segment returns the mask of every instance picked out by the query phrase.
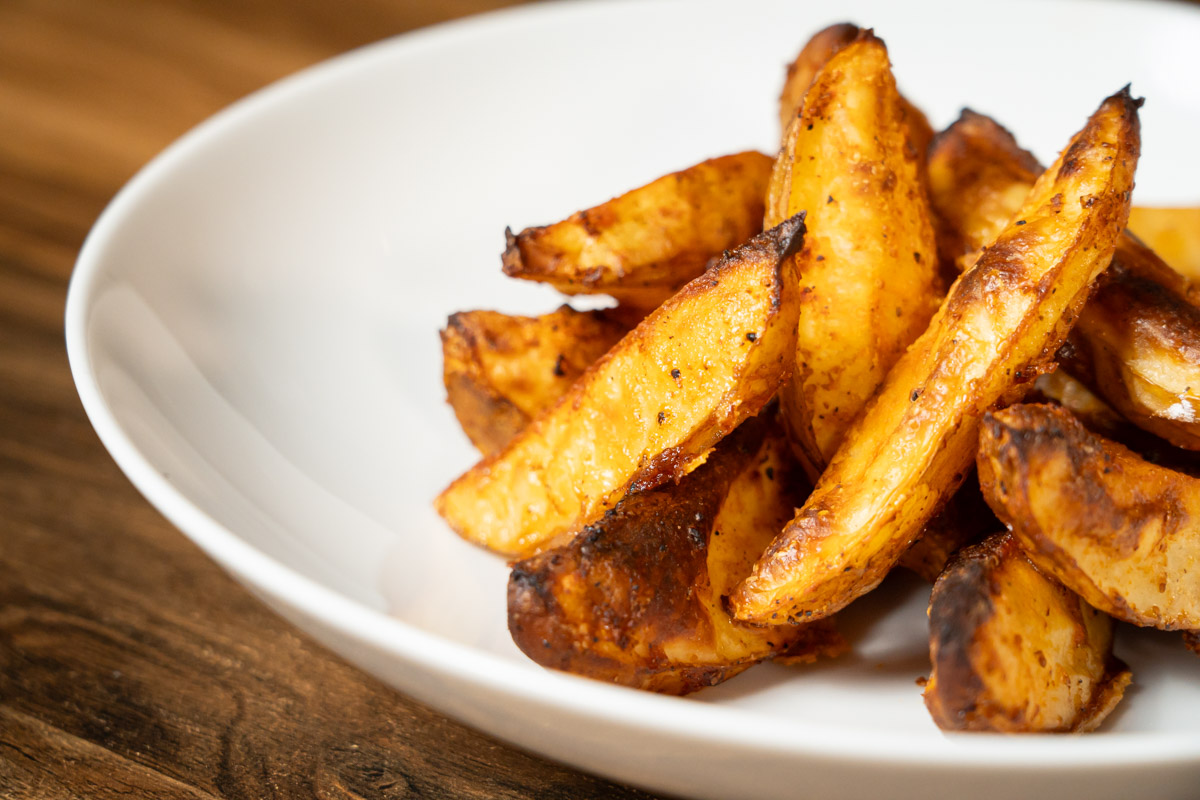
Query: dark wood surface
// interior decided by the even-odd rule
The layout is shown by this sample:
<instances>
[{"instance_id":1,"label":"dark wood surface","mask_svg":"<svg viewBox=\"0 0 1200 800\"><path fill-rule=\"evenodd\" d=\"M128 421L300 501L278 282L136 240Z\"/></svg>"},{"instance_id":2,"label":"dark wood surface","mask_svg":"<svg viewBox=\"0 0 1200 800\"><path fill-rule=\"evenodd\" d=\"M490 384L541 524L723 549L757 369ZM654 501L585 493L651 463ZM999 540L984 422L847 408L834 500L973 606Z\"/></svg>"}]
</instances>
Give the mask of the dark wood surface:
<instances>
[{"instance_id":1,"label":"dark wood surface","mask_svg":"<svg viewBox=\"0 0 1200 800\"><path fill-rule=\"evenodd\" d=\"M632 798L645 796L520 752L439 716L351 667L278 618L234 583L145 502L116 468L86 421L68 371L61 324L67 284L75 256L91 224L117 189L160 149L211 113L264 84L346 49L423 25L505 5L504 0L175 0L0 0L0 798L407 798Z\"/></svg>"}]
</instances>

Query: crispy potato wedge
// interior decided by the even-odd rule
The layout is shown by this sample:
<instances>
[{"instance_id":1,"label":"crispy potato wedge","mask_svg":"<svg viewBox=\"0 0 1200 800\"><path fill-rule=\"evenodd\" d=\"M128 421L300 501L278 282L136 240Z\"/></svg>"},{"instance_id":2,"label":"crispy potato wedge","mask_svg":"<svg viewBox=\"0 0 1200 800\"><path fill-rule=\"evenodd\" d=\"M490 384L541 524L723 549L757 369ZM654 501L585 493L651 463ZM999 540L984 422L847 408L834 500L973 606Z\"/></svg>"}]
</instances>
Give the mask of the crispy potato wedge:
<instances>
[{"instance_id":1,"label":"crispy potato wedge","mask_svg":"<svg viewBox=\"0 0 1200 800\"><path fill-rule=\"evenodd\" d=\"M466 434L485 457L498 452L534 418L555 403L584 371L627 333L629 327L606 310L577 311L565 305L551 313L535 317L514 316L492 311L469 311L452 314L441 336L443 351L443 377L448 400Z\"/></svg>"},{"instance_id":2,"label":"crispy potato wedge","mask_svg":"<svg viewBox=\"0 0 1200 800\"><path fill-rule=\"evenodd\" d=\"M805 209L809 233L795 258L801 286L795 374L782 396L788 429L814 479L826 465L851 424L892 365L926 327L942 296L932 221L917 159L906 148L904 110L890 70L886 46L866 30L835 53L819 71L790 129L772 173L765 225L771 226Z\"/></svg>"},{"instance_id":3,"label":"crispy potato wedge","mask_svg":"<svg viewBox=\"0 0 1200 800\"><path fill-rule=\"evenodd\" d=\"M1028 553L1032 561L1101 611L1133 624L1172 630L1200 630L1200 481L1145 461L1128 449L1091 433L1067 411L1051 405L1022 404L988 415L979 436L978 467L984 497Z\"/></svg>"},{"instance_id":4,"label":"crispy potato wedge","mask_svg":"<svg viewBox=\"0 0 1200 800\"><path fill-rule=\"evenodd\" d=\"M1133 177L1140 147L1137 106L1126 89L1105 100L1029 194L1018 223L1005 228L970 269L961 275L929 327L892 368L876 396L856 422L802 509L766 552L731 599L737 618L758 623L796 623L830 615L877 585L965 477L974 454L979 423L987 409L1019 396L1038 373L1045 371L1087 297L1092 282L1108 264L1127 218Z\"/></svg>"},{"instance_id":5,"label":"crispy potato wedge","mask_svg":"<svg viewBox=\"0 0 1200 800\"><path fill-rule=\"evenodd\" d=\"M721 682L766 658L788 651L811 659L839 652L845 645L829 620L794 629L760 628L733 623L721 600L748 572L755 558L792 514L794 504L803 497L804 482L780 431L754 418L718 446L706 463L675 484L628 496L569 543L515 564L508 588L509 629L516 644L538 664L606 681L671 694L685 694Z\"/></svg>"},{"instance_id":6,"label":"crispy potato wedge","mask_svg":"<svg viewBox=\"0 0 1200 800\"><path fill-rule=\"evenodd\" d=\"M779 102L780 128L785 140L791 120L797 113L818 72L833 55L859 37L863 30L849 22L831 25L812 36L792 63L788 65L785 79ZM922 159L935 132L922 111L901 96L908 141L917 157Z\"/></svg>"},{"instance_id":7,"label":"crispy potato wedge","mask_svg":"<svg viewBox=\"0 0 1200 800\"><path fill-rule=\"evenodd\" d=\"M1129 237L1121 242L1109 273L1083 311L1060 360L1065 368L1094 388L1122 414L1142 428L1180 447L1200 451L1200 310L1152 276L1158 257ZM1140 268L1142 258L1150 261L1149 269Z\"/></svg>"},{"instance_id":8,"label":"crispy potato wedge","mask_svg":"<svg viewBox=\"0 0 1200 800\"><path fill-rule=\"evenodd\" d=\"M779 100L780 130L785 141L791 121L796 115L817 74L833 55L857 38L862 29L851 23L837 23L820 30L810 38L802 48L794 61L787 65L785 78Z\"/></svg>"},{"instance_id":9,"label":"crispy potato wedge","mask_svg":"<svg viewBox=\"0 0 1200 800\"><path fill-rule=\"evenodd\" d=\"M1134 207L1131 212L1128 228L1192 285L1200 285L1200 207Z\"/></svg>"},{"instance_id":10,"label":"crispy potato wedge","mask_svg":"<svg viewBox=\"0 0 1200 800\"><path fill-rule=\"evenodd\" d=\"M998 235L1020 209L1042 168L1032 154L1020 148L1012 134L988 117L965 108L956 122L934 137L928 152L927 167L929 193L937 229L939 253L945 262L961 265L961 259L974 254Z\"/></svg>"},{"instance_id":11,"label":"crispy potato wedge","mask_svg":"<svg viewBox=\"0 0 1200 800\"><path fill-rule=\"evenodd\" d=\"M1113 621L1034 566L1010 534L1004 532L959 552L934 585L929 608L932 672L924 693L925 703L937 725L944 730L1003 732L1079 732L1095 730L1120 700L1132 677L1126 665L1112 655Z\"/></svg>"},{"instance_id":12,"label":"crispy potato wedge","mask_svg":"<svg viewBox=\"0 0 1200 800\"><path fill-rule=\"evenodd\" d=\"M646 490L684 475L726 434L767 405L791 369L797 308L792 282L782 279L787 257L803 243L804 223L798 215L733 251L648 316L579 379L565 395L498 454L479 463L447 488L435 501L436 509L461 536L508 556L527 557L595 519L630 491Z\"/></svg>"},{"instance_id":13,"label":"crispy potato wedge","mask_svg":"<svg viewBox=\"0 0 1200 800\"><path fill-rule=\"evenodd\" d=\"M1189 301L1187 283L1136 238L1122 236L1112 265L1097 287L1096 292L1083 311L1059 359L1073 375L1100 393L1107 401L1138 426L1186 449L1200 449L1200 310ZM933 143L929 163L931 198L940 220L942 253L965 261L1020 210L1020 198L1032 186L1038 171L1036 161L1018 146L1012 135L987 117L965 111L962 117Z\"/></svg>"},{"instance_id":14,"label":"crispy potato wedge","mask_svg":"<svg viewBox=\"0 0 1200 800\"><path fill-rule=\"evenodd\" d=\"M710 260L743 243L762 230L763 202L772 160L759 152L745 152L710 160L663 177L598 206L577 213L557 224L525 229L519 234L506 233L507 245L502 259L505 275L548 283L566 294L609 294L624 303L645 309L655 308L689 281L701 274Z\"/></svg>"}]
</instances>

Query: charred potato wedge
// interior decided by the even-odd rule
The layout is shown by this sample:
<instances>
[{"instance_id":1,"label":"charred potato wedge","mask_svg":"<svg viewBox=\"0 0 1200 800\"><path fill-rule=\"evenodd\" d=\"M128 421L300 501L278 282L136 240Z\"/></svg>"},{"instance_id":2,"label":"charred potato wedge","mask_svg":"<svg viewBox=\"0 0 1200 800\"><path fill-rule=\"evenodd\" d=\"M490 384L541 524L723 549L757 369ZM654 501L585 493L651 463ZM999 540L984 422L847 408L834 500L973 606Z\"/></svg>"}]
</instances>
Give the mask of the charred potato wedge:
<instances>
[{"instance_id":1,"label":"charred potato wedge","mask_svg":"<svg viewBox=\"0 0 1200 800\"><path fill-rule=\"evenodd\" d=\"M763 659L790 650L810 658L840 650L842 641L829 621L788 630L750 627L734 623L720 600L749 570L755 557L791 515L803 483L781 432L767 431L761 420L749 420L719 446L705 463L678 483L627 497L568 544L515 564L508 587L509 628L515 642L531 659L544 666L633 687L672 694L685 694L723 681Z\"/></svg>"},{"instance_id":2,"label":"charred potato wedge","mask_svg":"<svg viewBox=\"0 0 1200 800\"><path fill-rule=\"evenodd\" d=\"M866 30L840 49L819 70L798 114L791 121L785 142L772 172L765 225L771 226L803 210L809 232L794 262L801 284L795 372L782 397L788 429L813 478L820 473L868 399L872 396L890 367L926 327L942 296L932 222L916 156L906 147L905 114L883 43Z\"/></svg>"},{"instance_id":3,"label":"charred potato wedge","mask_svg":"<svg viewBox=\"0 0 1200 800\"><path fill-rule=\"evenodd\" d=\"M1124 90L1106 99L1030 193L1016 223L1005 228L969 270L959 277L930 326L893 367L874 399L858 419L802 509L769 548L731 599L738 619L767 624L797 623L827 616L878 585L938 509L961 484L973 459L980 420L992 406L1018 398L1037 374L1046 370L1088 295L1092 282L1108 264L1127 218L1134 171L1139 153L1138 103Z\"/></svg>"},{"instance_id":4,"label":"charred potato wedge","mask_svg":"<svg viewBox=\"0 0 1200 800\"><path fill-rule=\"evenodd\" d=\"M719 440L766 405L791 370L797 307L790 283L782 280L785 258L803 243L804 225L799 215L731 252L651 314L595 364L550 409L532 423L500 453L482 461L448 487L435 501L436 508L458 534L507 556L527 557L598 517L630 491L643 491L685 475Z\"/></svg>"},{"instance_id":5,"label":"charred potato wedge","mask_svg":"<svg viewBox=\"0 0 1200 800\"><path fill-rule=\"evenodd\" d=\"M978 469L985 498L1037 565L1100 610L1132 624L1172 630L1200 630L1200 481L1145 461L1125 447L1092 434L1064 409L1048 405L1024 404L988 415L979 436Z\"/></svg>"},{"instance_id":6,"label":"charred potato wedge","mask_svg":"<svg viewBox=\"0 0 1200 800\"><path fill-rule=\"evenodd\" d=\"M1136 207L1130 212L1129 229L1159 255L1168 264L1193 285L1200 284L1200 207L1157 208L1153 207Z\"/></svg>"},{"instance_id":7,"label":"charred potato wedge","mask_svg":"<svg viewBox=\"0 0 1200 800\"><path fill-rule=\"evenodd\" d=\"M1112 655L1113 621L1032 564L1012 536L1004 532L963 550L947 567L934 585L929 608L932 671L923 698L937 726L948 731L1029 732L1080 732L1094 730L1119 702L1132 676L1126 666Z\"/></svg>"},{"instance_id":8,"label":"charred potato wedge","mask_svg":"<svg viewBox=\"0 0 1200 800\"><path fill-rule=\"evenodd\" d=\"M443 351L443 377L448 400L467 436L485 456L498 452L535 417L555 403L584 371L627 333L629 327L603 310L581 312L564 305L554 312L536 317L519 317L492 311L469 311L452 314L441 336Z\"/></svg>"},{"instance_id":9,"label":"charred potato wedge","mask_svg":"<svg viewBox=\"0 0 1200 800\"><path fill-rule=\"evenodd\" d=\"M1200 310L1190 302L1186 282L1137 239L1127 235L1120 239L1112 265L1085 307L1060 357L1065 369L1097 391L1133 423L1181 448L1200 449ZM987 117L967 112L934 142L929 161L931 196L940 221L942 255L969 261L980 247L1019 211L1020 199L1032 186L1039 168L1031 155L1020 149L1012 135Z\"/></svg>"},{"instance_id":10,"label":"charred potato wedge","mask_svg":"<svg viewBox=\"0 0 1200 800\"><path fill-rule=\"evenodd\" d=\"M508 231L502 269L510 276L549 283L565 294L609 294L624 303L646 309L654 308L689 281L701 274L709 260L743 243L762 230L763 200L772 160L759 152L745 152L710 160L666 176L598 206L577 213L557 224L526 229L515 235Z\"/></svg>"}]
</instances>

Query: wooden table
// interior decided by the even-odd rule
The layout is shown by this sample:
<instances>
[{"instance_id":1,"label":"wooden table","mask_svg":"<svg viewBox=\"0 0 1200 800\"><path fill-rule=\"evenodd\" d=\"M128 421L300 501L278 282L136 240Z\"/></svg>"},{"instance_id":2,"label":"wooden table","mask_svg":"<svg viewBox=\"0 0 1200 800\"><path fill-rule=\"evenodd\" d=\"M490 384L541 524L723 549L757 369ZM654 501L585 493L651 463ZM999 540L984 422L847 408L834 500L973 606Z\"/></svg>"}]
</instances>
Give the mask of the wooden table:
<instances>
[{"instance_id":1,"label":"wooden table","mask_svg":"<svg viewBox=\"0 0 1200 800\"><path fill-rule=\"evenodd\" d=\"M68 371L61 323L68 278L86 232L111 196L148 159L187 129L237 98L288 73L347 49L422 25L506 5L505 0L174 0L5 0L0 3L0 798L344 798L467 797L625 798L645 796L525 754L439 716L354 669L278 618L234 583L142 499L104 451L84 416Z\"/></svg>"}]
</instances>

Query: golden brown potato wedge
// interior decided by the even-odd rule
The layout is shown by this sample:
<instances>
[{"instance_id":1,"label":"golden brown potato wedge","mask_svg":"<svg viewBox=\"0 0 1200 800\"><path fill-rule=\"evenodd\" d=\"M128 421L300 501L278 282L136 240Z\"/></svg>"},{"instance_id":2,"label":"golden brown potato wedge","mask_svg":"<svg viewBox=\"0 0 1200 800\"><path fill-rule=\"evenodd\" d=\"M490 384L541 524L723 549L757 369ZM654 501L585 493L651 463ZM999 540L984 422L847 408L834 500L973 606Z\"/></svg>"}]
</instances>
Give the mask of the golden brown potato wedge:
<instances>
[{"instance_id":1,"label":"golden brown potato wedge","mask_svg":"<svg viewBox=\"0 0 1200 800\"><path fill-rule=\"evenodd\" d=\"M516 564L510 577L508 594L509 628L516 643L533 661L549 667L633 687L680 695L721 682L761 660L786 651L813 659L838 652L845 646L829 619L811 626L782 630L735 624L722 604L722 596L747 574L756 556L787 520L805 487L782 433L753 418L720 444L705 464L676 483L628 496L569 543Z\"/></svg>"},{"instance_id":2,"label":"golden brown potato wedge","mask_svg":"<svg viewBox=\"0 0 1200 800\"><path fill-rule=\"evenodd\" d=\"M805 245L795 258L801 285L795 373L783 396L787 426L813 478L824 468L852 422L906 347L924 330L942 296L933 228L917 159L906 149L904 113L883 42L866 30L836 52L818 72L798 115L793 119L771 177L765 225L771 226L802 210L807 211Z\"/></svg>"},{"instance_id":3,"label":"golden brown potato wedge","mask_svg":"<svg viewBox=\"0 0 1200 800\"><path fill-rule=\"evenodd\" d=\"M772 159L755 151L711 159L663 177L598 206L577 213L554 225L528 228L515 236L509 231L502 265L507 276L546 282L567 294L609 294L624 303L646 309L657 307L687 282L701 274L710 260L739 245L762 230L763 202Z\"/></svg>"},{"instance_id":4,"label":"golden brown potato wedge","mask_svg":"<svg viewBox=\"0 0 1200 800\"><path fill-rule=\"evenodd\" d=\"M496 456L482 461L448 487L434 502L439 512L461 536L508 556L527 557L598 517L630 491L646 490L684 475L725 435L765 406L791 369L797 306L791 283L783 280L785 258L803 243L804 225L799 215L731 252L652 313L592 367L549 409Z\"/></svg>"},{"instance_id":5,"label":"golden brown potato wedge","mask_svg":"<svg viewBox=\"0 0 1200 800\"><path fill-rule=\"evenodd\" d=\"M628 326L608 312L599 310L580 312L565 305L551 313L535 317L514 316L492 311L469 311L452 314L441 336L443 351L443 376L447 397L465 433L485 457L499 451L535 417L554 404L576 379L628 332Z\"/></svg>"},{"instance_id":6,"label":"golden brown potato wedge","mask_svg":"<svg viewBox=\"0 0 1200 800\"><path fill-rule=\"evenodd\" d=\"M1094 435L1064 409L1049 405L1023 404L988 415L979 436L978 469L984 496L999 518L1008 525L1033 562L1102 611L1133 624L1173 630L1200 630L1200 481L1147 462L1123 446Z\"/></svg>"},{"instance_id":7,"label":"golden brown potato wedge","mask_svg":"<svg viewBox=\"0 0 1200 800\"><path fill-rule=\"evenodd\" d=\"M1089 386L1095 387L1117 410L1140 427L1180 447L1200 451L1200 309L1153 277L1158 257L1129 237L1120 242L1112 267L1085 308L1060 358L1063 366ZM1149 261L1148 268L1142 268L1141 260Z\"/></svg>"},{"instance_id":8,"label":"golden brown potato wedge","mask_svg":"<svg viewBox=\"0 0 1200 800\"><path fill-rule=\"evenodd\" d=\"M1200 284L1200 207L1136 207L1132 209L1128 228L1161 258L1193 285Z\"/></svg>"},{"instance_id":9,"label":"golden brown potato wedge","mask_svg":"<svg viewBox=\"0 0 1200 800\"><path fill-rule=\"evenodd\" d=\"M1113 621L1032 564L1010 534L1001 533L960 552L939 577L932 592L929 609L932 672L923 697L936 724L944 730L1003 732L1080 732L1094 730L1119 702L1132 677L1127 667L1112 655Z\"/></svg>"},{"instance_id":10,"label":"golden brown potato wedge","mask_svg":"<svg viewBox=\"0 0 1200 800\"><path fill-rule=\"evenodd\" d=\"M946 263L958 263L964 257L975 253L999 234L1021 207L1042 168L1032 154L1020 148L1013 135L989 117L964 108L957 121L933 139L928 152L927 169L930 198L937 229L939 253Z\"/></svg>"},{"instance_id":11,"label":"golden brown potato wedge","mask_svg":"<svg viewBox=\"0 0 1200 800\"><path fill-rule=\"evenodd\" d=\"M852 23L836 23L815 33L802 48L794 61L788 64L779 102L780 130L785 140L790 123L795 116L817 74L833 55L856 39L862 30Z\"/></svg>"},{"instance_id":12,"label":"golden brown potato wedge","mask_svg":"<svg viewBox=\"0 0 1200 800\"><path fill-rule=\"evenodd\" d=\"M1081 315L1060 358L1064 366L1137 425L1181 447L1200 450L1200 310L1189 301L1187 284L1148 248L1131 236L1121 237L1113 263ZM1019 210L1021 196L1032 186L1038 169L1030 154L1020 149L1012 135L988 118L967 112L934 142L929 161L931 196L940 220L942 253L966 260Z\"/></svg>"},{"instance_id":13,"label":"golden brown potato wedge","mask_svg":"<svg viewBox=\"0 0 1200 800\"><path fill-rule=\"evenodd\" d=\"M818 72L833 55L856 40L863 31L859 27L850 23L840 23L829 26L812 36L792 63L788 65L786 76L779 102L780 128L785 140L790 122L797 113ZM901 96L908 141L917 157L922 159L934 133L924 113Z\"/></svg>"},{"instance_id":14,"label":"golden brown potato wedge","mask_svg":"<svg viewBox=\"0 0 1200 800\"><path fill-rule=\"evenodd\" d=\"M1030 193L1017 224L1010 225L955 284L929 327L892 368L878 394L858 419L802 509L762 557L731 599L737 618L760 623L800 622L829 615L879 584L938 508L960 486L974 456L979 422L987 410L1022 393L1039 372L1046 370L1089 292L1092 281L1106 267L1126 219L1139 147L1138 103L1124 90L1106 99Z\"/></svg>"}]
</instances>

